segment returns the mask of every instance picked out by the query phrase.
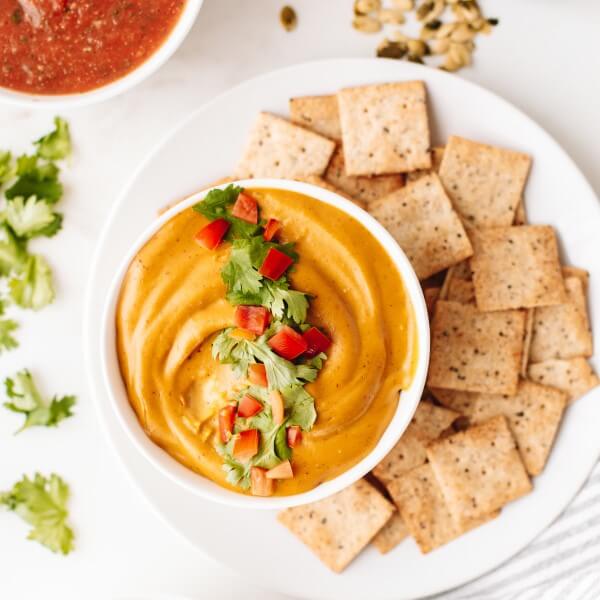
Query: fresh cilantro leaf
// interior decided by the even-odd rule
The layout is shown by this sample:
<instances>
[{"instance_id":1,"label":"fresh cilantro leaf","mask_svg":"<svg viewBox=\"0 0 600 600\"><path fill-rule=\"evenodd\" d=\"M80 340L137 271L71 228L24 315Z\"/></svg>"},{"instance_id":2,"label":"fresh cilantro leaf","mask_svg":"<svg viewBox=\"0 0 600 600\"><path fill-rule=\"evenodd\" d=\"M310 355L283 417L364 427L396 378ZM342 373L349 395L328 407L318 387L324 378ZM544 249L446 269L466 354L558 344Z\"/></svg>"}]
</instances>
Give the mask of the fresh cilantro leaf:
<instances>
[{"instance_id":1,"label":"fresh cilantro leaf","mask_svg":"<svg viewBox=\"0 0 600 600\"><path fill-rule=\"evenodd\" d=\"M59 399L55 396L49 403L44 402L28 370L21 370L12 378L7 378L5 382L6 394L12 401L5 403L5 407L14 412L25 414L26 419L19 432L33 426L56 426L59 422L73 415L71 410L76 401L75 396L65 396Z\"/></svg>"},{"instance_id":2,"label":"fresh cilantro leaf","mask_svg":"<svg viewBox=\"0 0 600 600\"><path fill-rule=\"evenodd\" d=\"M16 236L9 226L3 225L0 230L4 232L5 239L0 241L0 275L4 276L22 271L26 263L27 255L24 245Z\"/></svg>"},{"instance_id":3,"label":"fresh cilantro leaf","mask_svg":"<svg viewBox=\"0 0 600 600\"><path fill-rule=\"evenodd\" d=\"M29 239L36 236L44 235L50 237L58 232L62 225L62 215L55 213L47 203L43 201L39 201L34 195L25 200L22 196L17 196L8 202L4 215L5 221L11 228L19 238Z\"/></svg>"},{"instance_id":4,"label":"fresh cilantro leaf","mask_svg":"<svg viewBox=\"0 0 600 600\"><path fill-rule=\"evenodd\" d=\"M327 360L327 355L323 352L322 352L307 361L305 364L319 370L322 369L324 361Z\"/></svg>"},{"instance_id":5,"label":"fresh cilantro leaf","mask_svg":"<svg viewBox=\"0 0 600 600\"><path fill-rule=\"evenodd\" d=\"M73 415L71 410L76 401L74 396L65 396L61 398L54 397L48 404L44 402L28 370L24 370L17 373L14 377L5 379L6 394L13 401L5 403L6 408L26 415L26 420L23 426L19 431L34 426L56 426L61 421Z\"/></svg>"},{"instance_id":6,"label":"fresh cilantro leaf","mask_svg":"<svg viewBox=\"0 0 600 600\"><path fill-rule=\"evenodd\" d=\"M222 278L228 289L228 292L244 294L259 294L262 284L261 285L262 276L253 268L250 247L245 240L234 240L229 260L223 268L221 272Z\"/></svg>"},{"instance_id":7,"label":"fresh cilantro leaf","mask_svg":"<svg viewBox=\"0 0 600 600\"><path fill-rule=\"evenodd\" d=\"M317 415L315 407L314 398L300 385L294 385L282 390L286 411L289 414L287 423L290 425L298 425L304 430L309 431L315 423Z\"/></svg>"},{"instance_id":8,"label":"fresh cilantro leaf","mask_svg":"<svg viewBox=\"0 0 600 600\"><path fill-rule=\"evenodd\" d=\"M11 152L7 151L0 151L0 186L9 181L16 175L16 165L13 161Z\"/></svg>"},{"instance_id":9,"label":"fresh cilantro leaf","mask_svg":"<svg viewBox=\"0 0 600 600\"><path fill-rule=\"evenodd\" d=\"M34 310L38 310L51 303L54 299L54 291L52 281L52 273L47 263L44 258L38 255L28 255L21 277L11 279L9 283L11 297L15 303L23 308L29 308Z\"/></svg>"},{"instance_id":10,"label":"fresh cilantro leaf","mask_svg":"<svg viewBox=\"0 0 600 600\"><path fill-rule=\"evenodd\" d=\"M69 496L69 487L58 475L52 474L47 478L37 473L32 481L25 475L21 481L16 483L10 491L0 494L0 503L16 513L32 527L27 539L36 540L54 552L59 552L66 555L73 549L74 534L67 521L68 517L67 503Z\"/></svg>"},{"instance_id":11,"label":"fresh cilantro leaf","mask_svg":"<svg viewBox=\"0 0 600 600\"><path fill-rule=\"evenodd\" d=\"M280 426L276 434L274 444L276 456L281 460L286 460L290 459L292 455L292 451L287 442L287 432L285 424Z\"/></svg>"},{"instance_id":12,"label":"fresh cilantro leaf","mask_svg":"<svg viewBox=\"0 0 600 600\"><path fill-rule=\"evenodd\" d=\"M55 129L51 132L34 142L37 147L37 154L41 157L50 160L60 160L68 157L71 153L72 149L72 145L69 127L68 123L57 115L54 119Z\"/></svg>"},{"instance_id":13,"label":"fresh cilantro leaf","mask_svg":"<svg viewBox=\"0 0 600 600\"><path fill-rule=\"evenodd\" d=\"M3 351L7 351L17 347L18 343L12 334L18 328L18 324L14 320L8 319L0 319L0 355Z\"/></svg>"},{"instance_id":14,"label":"fresh cilantro leaf","mask_svg":"<svg viewBox=\"0 0 600 600\"><path fill-rule=\"evenodd\" d=\"M63 185L58 181L59 169L55 164L50 162L40 163L37 155L25 155L17 158L17 173L18 179L5 193L7 199L12 199L18 196L22 196L27 198L35 195L38 199L43 200L51 204L55 203L63 196Z\"/></svg>"},{"instance_id":15,"label":"fresh cilantro leaf","mask_svg":"<svg viewBox=\"0 0 600 600\"><path fill-rule=\"evenodd\" d=\"M267 340L273 331L272 327L264 335L253 341L240 338L230 338L231 329L226 329L219 334L213 343L212 352L214 358L225 364L232 364L237 373L245 377L249 363L260 362L265 365L268 380L271 389L281 390L290 386L301 385L307 381L313 381L316 376L316 369L308 365L296 365L274 353L268 345Z\"/></svg>"},{"instance_id":16,"label":"fresh cilantro leaf","mask_svg":"<svg viewBox=\"0 0 600 600\"><path fill-rule=\"evenodd\" d=\"M226 208L234 204L239 194L243 191L241 187L229 185L224 189L217 189L211 190L203 200L192 208L210 220L214 220L218 218L226 219L230 224L230 228L225 239L234 240L238 238L249 238L256 235L262 227L258 224L253 224L233 216Z\"/></svg>"},{"instance_id":17,"label":"fresh cilantro leaf","mask_svg":"<svg viewBox=\"0 0 600 600\"><path fill-rule=\"evenodd\" d=\"M271 312L276 319L282 319L286 317L296 323L301 324L305 322L309 306L308 294L298 291L289 289L289 284L285 278L282 278L277 281L264 281L269 296L265 305Z\"/></svg>"}]
</instances>

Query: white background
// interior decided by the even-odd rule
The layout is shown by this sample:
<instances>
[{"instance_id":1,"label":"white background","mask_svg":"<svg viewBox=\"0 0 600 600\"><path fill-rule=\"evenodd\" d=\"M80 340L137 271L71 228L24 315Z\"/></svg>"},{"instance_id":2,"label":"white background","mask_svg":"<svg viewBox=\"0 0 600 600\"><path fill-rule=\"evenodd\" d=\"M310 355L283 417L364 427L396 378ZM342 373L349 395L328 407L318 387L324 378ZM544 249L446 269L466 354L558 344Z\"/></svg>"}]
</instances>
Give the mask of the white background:
<instances>
[{"instance_id":1,"label":"white background","mask_svg":"<svg viewBox=\"0 0 600 600\"><path fill-rule=\"evenodd\" d=\"M65 178L65 228L57 238L36 242L34 250L47 255L53 267L57 286L57 302L38 314L18 313L20 347L0 359L0 378L26 367L32 370L44 393L78 394L77 416L63 423L58 430L32 430L13 437L21 419L1 410L0 415L0 489L7 489L24 473L57 471L72 485L71 516L77 534L77 550L65 559L25 539L27 527L11 514L0 513L0 599L145 598L159 594L186 594L195 598L276 600L283 596L259 590L199 553L165 526L128 480L103 438L86 387L81 346L83 295L93 248L113 200L141 159L172 127L197 106L240 81L272 69L307 60L347 56L371 57L379 37L359 35L350 28L352 0L295 0L300 26L293 34L285 33L278 24L278 11L283 2L272 0L206 0L198 21L184 45L165 67L134 91L100 106L62 112L70 121L77 148ZM600 3L595 0L483 0L483 7L502 21L491 37L479 38L474 67L459 74L504 96L543 125L571 154L598 193L600 189L600 35ZM51 128L52 112L0 107L0 148L27 150L26 144ZM241 531L223 531L233 545ZM575 199L565 197L566 207Z\"/></svg>"}]
</instances>

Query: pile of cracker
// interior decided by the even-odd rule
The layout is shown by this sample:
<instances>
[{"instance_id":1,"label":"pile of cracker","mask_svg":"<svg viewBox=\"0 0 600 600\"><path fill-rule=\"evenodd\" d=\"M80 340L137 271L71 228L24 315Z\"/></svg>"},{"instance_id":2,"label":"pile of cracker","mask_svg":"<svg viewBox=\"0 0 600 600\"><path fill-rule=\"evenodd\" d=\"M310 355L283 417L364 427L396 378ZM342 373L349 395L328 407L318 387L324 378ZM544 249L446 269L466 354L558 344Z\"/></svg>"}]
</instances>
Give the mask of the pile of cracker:
<instances>
[{"instance_id":1,"label":"pile of cracker","mask_svg":"<svg viewBox=\"0 0 600 600\"><path fill-rule=\"evenodd\" d=\"M592 338L587 308L588 272L561 264L555 231L552 226L527 224L524 193L532 158L523 153L451 135L444 146L432 147L425 84L415 81L346 88L333 95L291 98L289 119L265 113L259 115L236 173L235 178L274 177L304 180L341 193L364 208L389 230L411 261L423 287L431 318L431 355L427 389L412 422L393 450L366 479L323 501L283 511L278 518L329 567L339 573L371 542L384 554L409 536L427 553L495 517L506 504L532 491L532 477L542 473L567 406L600 382L586 360L592 355Z\"/></svg>"}]
</instances>

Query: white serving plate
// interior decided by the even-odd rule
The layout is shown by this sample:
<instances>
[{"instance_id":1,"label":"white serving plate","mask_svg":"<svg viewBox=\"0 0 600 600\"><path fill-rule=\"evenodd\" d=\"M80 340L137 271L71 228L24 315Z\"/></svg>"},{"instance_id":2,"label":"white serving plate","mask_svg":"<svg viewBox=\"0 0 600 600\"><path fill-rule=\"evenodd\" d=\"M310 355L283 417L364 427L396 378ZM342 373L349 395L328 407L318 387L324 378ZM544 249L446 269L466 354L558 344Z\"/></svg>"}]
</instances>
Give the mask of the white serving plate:
<instances>
[{"instance_id":1,"label":"white serving plate","mask_svg":"<svg viewBox=\"0 0 600 600\"><path fill-rule=\"evenodd\" d=\"M231 172L256 113L263 109L286 115L288 98L299 95L330 93L343 86L399 80L424 79L429 90L434 143L442 143L450 133L529 152L535 161L525 194L529 221L554 225L559 231L564 261L591 271L590 304L592 322L599 323L600 263L597 238L600 227L600 205L588 183L560 146L534 122L504 100L460 78L423 66L379 59L347 59L304 64L268 74L242 84L199 109L163 141L142 164L114 206L102 236L91 271L85 314L84 341L90 385L108 438L132 480L160 515L195 546L258 584L298 597L354 599L375 598L419 598L456 587L498 566L522 549L558 516L581 487L600 454L600 437L596 431L600 416L600 388L570 406L545 472L535 480L534 492L505 508L500 517L424 557L410 539L383 558L370 547L341 575L333 575L307 549L276 522L274 512L245 510L218 506L185 491L157 471L138 453L120 426L106 398L98 357L101 340L99 327L106 289L133 240L155 219L158 209ZM596 358L591 360L597 371L600 366Z\"/></svg>"}]
</instances>

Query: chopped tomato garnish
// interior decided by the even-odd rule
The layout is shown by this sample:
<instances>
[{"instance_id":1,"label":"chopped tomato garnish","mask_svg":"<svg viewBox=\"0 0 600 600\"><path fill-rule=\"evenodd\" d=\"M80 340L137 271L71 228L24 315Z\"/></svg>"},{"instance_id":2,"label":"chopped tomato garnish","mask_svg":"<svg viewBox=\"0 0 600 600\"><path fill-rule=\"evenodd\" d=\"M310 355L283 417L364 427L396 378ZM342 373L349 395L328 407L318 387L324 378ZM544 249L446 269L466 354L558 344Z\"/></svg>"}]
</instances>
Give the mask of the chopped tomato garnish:
<instances>
[{"instance_id":1,"label":"chopped tomato garnish","mask_svg":"<svg viewBox=\"0 0 600 600\"><path fill-rule=\"evenodd\" d=\"M290 479L294 477L292 466L289 460L285 460L274 467L267 471L266 476L269 479Z\"/></svg>"},{"instance_id":2,"label":"chopped tomato garnish","mask_svg":"<svg viewBox=\"0 0 600 600\"><path fill-rule=\"evenodd\" d=\"M274 481L267 478L267 470L259 467L252 467L250 471L251 485L251 491L252 495L266 497L273 495L274 491Z\"/></svg>"},{"instance_id":3,"label":"chopped tomato garnish","mask_svg":"<svg viewBox=\"0 0 600 600\"><path fill-rule=\"evenodd\" d=\"M287 428L287 442L288 446L292 448L297 446L301 443L302 439L302 432L300 426L295 425Z\"/></svg>"},{"instance_id":4,"label":"chopped tomato garnish","mask_svg":"<svg viewBox=\"0 0 600 600\"><path fill-rule=\"evenodd\" d=\"M267 223L264 230L263 237L265 241L270 242L281 228L281 224L279 220L272 218L270 218Z\"/></svg>"},{"instance_id":5,"label":"chopped tomato garnish","mask_svg":"<svg viewBox=\"0 0 600 600\"><path fill-rule=\"evenodd\" d=\"M258 224L258 205L255 199L249 195L243 192L241 192L238 196L236 201L232 209L232 215L247 222L254 224Z\"/></svg>"},{"instance_id":6,"label":"chopped tomato garnish","mask_svg":"<svg viewBox=\"0 0 600 600\"><path fill-rule=\"evenodd\" d=\"M213 221L197 232L195 236L195 240L204 247L210 250L217 248L226 234L230 226L229 222L221 218Z\"/></svg>"},{"instance_id":7,"label":"chopped tomato garnish","mask_svg":"<svg viewBox=\"0 0 600 600\"><path fill-rule=\"evenodd\" d=\"M260 435L258 429L248 429L250 430L241 431L235 440L233 450L233 456L238 460L245 463L258 453L259 439Z\"/></svg>"},{"instance_id":8,"label":"chopped tomato garnish","mask_svg":"<svg viewBox=\"0 0 600 600\"><path fill-rule=\"evenodd\" d=\"M257 414L261 411L263 407L261 403L253 397L247 394L241 398L238 404L237 414L243 418L248 418L253 416Z\"/></svg>"},{"instance_id":9,"label":"chopped tomato garnish","mask_svg":"<svg viewBox=\"0 0 600 600\"><path fill-rule=\"evenodd\" d=\"M280 278L291 265L293 264L294 260L284 253L275 248L270 248L259 270L260 274L272 280L276 280Z\"/></svg>"},{"instance_id":10,"label":"chopped tomato garnish","mask_svg":"<svg viewBox=\"0 0 600 600\"><path fill-rule=\"evenodd\" d=\"M236 328L230 332L229 336L238 339L244 339L250 341L256 340L256 335L252 332L246 329Z\"/></svg>"},{"instance_id":11,"label":"chopped tomato garnish","mask_svg":"<svg viewBox=\"0 0 600 600\"><path fill-rule=\"evenodd\" d=\"M236 406L228 405L222 408L221 408L218 414L219 431L221 442L226 444L231 439L236 415Z\"/></svg>"},{"instance_id":12,"label":"chopped tomato garnish","mask_svg":"<svg viewBox=\"0 0 600 600\"><path fill-rule=\"evenodd\" d=\"M268 344L277 354L286 359L292 360L306 352L308 345L304 337L287 325L281 328L275 335L268 340Z\"/></svg>"},{"instance_id":13,"label":"chopped tomato garnish","mask_svg":"<svg viewBox=\"0 0 600 600\"><path fill-rule=\"evenodd\" d=\"M271 315L267 308L260 306L251 306L239 305L235 311L234 320L237 327L250 331L257 335L262 335L270 323Z\"/></svg>"},{"instance_id":14,"label":"chopped tomato garnish","mask_svg":"<svg viewBox=\"0 0 600 600\"><path fill-rule=\"evenodd\" d=\"M329 337L328 337L316 327L312 327L305 332L304 332L302 336L306 342L308 347L305 353L306 357L313 357L322 352L324 352L330 347L332 342Z\"/></svg>"},{"instance_id":15,"label":"chopped tomato garnish","mask_svg":"<svg viewBox=\"0 0 600 600\"><path fill-rule=\"evenodd\" d=\"M273 421L275 425L279 425L283 423L284 419L284 404L283 399L280 392L274 390L269 393L269 402L271 406L272 414Z\"/></svg>"},{"instance_id":16,"label":"chopped tomato garnish","mask_svg":"<svg viewBox=\"0 0 600 600\"><path fill-rule=\"evenodd\" d=\"M248 368L248 377L251 384L263 387L268 387L268 381L266 373L266 368L264 364L257 363L255 364L250 364Z\"/></svg>"}]
</instances>

